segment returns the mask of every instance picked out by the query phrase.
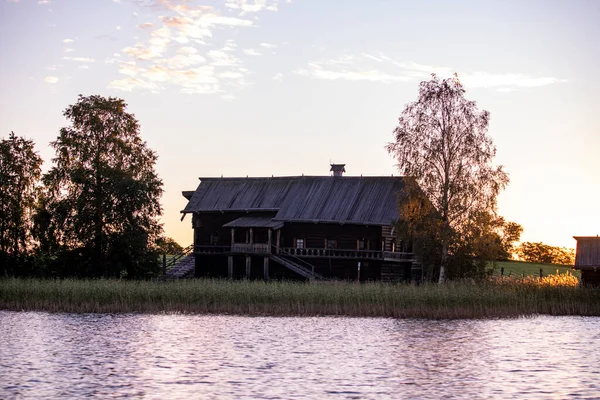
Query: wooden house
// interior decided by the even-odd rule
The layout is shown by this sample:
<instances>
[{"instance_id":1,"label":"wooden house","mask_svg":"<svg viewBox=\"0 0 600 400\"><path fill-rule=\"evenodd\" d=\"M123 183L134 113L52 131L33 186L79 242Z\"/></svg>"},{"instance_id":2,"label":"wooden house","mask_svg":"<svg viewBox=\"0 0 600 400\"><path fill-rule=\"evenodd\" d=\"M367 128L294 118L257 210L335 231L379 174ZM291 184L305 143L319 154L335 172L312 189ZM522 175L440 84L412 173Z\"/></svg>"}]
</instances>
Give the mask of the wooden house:
<instances>
[{"instance_id":1,"label":"wooden house","mask_svg":"<svg viewBox=\"0 0 600 400\"><path fill-rule=\"evenodd\" d=\"M599 235L594 237L573 237L577 240L576 256L574 268L581 271L581 279L583 284L591 284L600 285L600 239Z\"/></svg>"},{"instance_id":2,"label":"wooden house","mask_svg":"<svg viewBox=\"0 0 600 400\"><path fill-rule=\"evenodd\" d=\"M398 196L403 194L404 177L375 177L343 176L344 164L332 164L330 176L311 176L242 178L201 178L197 190L182 192L189 201L182 213L191 214L194 232L195 276L214 277L277 279L310 279L331 278L359 280L406 280L420 278L421 273L413 259L410 244L396 238L394 224L398 217Z\"/></svg>"}]
</instances>

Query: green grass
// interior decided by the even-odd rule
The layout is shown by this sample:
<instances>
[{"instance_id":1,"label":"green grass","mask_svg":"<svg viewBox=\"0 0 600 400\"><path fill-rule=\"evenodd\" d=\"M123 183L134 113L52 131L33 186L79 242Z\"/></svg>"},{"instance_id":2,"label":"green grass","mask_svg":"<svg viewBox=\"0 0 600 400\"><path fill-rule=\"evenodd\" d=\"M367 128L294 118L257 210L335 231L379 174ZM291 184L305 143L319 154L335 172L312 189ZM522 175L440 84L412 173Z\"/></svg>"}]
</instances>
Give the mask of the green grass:
<instances>
[{"instance_id":1,"label":"green grass","mask_svg":"<svg viewBox=\"0 0 600 400\"><path fill-rule=\"evenodd\" d=\"M0 309L11 310L88 313L116 313L121 312L226 314L247 315L298 316L334 315L343 316L445 319L514 317L540 314L557 315L587 315L600 316L600 288L556 287L502 281L498 283L483 283L461 282L441 285L433 284L420 285L360 284L342 282L313 284L285 282L276 282L213 280L151 281L99 280L40 280L38 279L0 279Z\"/></svg>"},{"instance_id":2,"label":"green grass","mask_svg":"<svg viewBox=\"0 0 600 400\"><path fill-rule=\"evenodd\" d=\"M567 272L569 272L580 279L580 272L568 266L553 264L532 263L519 261L498 261L494 270L494 276L500 276L501 271L501 267L504 267L504 276L512 275L510 276L522 276L523 274L526 276L538 276L541 268L544 276L552 274L556 274L557 269L561 275Z\"/></svg>"}]
</instances>

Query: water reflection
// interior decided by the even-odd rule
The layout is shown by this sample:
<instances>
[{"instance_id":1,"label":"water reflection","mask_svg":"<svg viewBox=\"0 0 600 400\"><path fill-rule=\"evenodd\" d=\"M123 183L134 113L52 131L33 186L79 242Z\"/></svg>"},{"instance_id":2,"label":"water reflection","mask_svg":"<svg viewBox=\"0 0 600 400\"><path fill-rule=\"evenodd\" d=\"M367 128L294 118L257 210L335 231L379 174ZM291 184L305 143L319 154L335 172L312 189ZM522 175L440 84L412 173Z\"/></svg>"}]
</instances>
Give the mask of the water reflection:
<instances>
[{"instance_id":1,"label":"water reflection","mask_svg":"<svg viewBox=\"0 0 600 400\"><path fill-rule=\"evenodd\" d=\"M0 312L0 397L54 398L96 396L104 398L130 396L153 398L258 398L281 399L304 398L439 398L444 396L471 398L533 398L600 397L597 367L600 363L600 318L552 317L506 320L450 321L334 318L251 318L224 316L51 314Z\"/></svg>"}]
</instances>

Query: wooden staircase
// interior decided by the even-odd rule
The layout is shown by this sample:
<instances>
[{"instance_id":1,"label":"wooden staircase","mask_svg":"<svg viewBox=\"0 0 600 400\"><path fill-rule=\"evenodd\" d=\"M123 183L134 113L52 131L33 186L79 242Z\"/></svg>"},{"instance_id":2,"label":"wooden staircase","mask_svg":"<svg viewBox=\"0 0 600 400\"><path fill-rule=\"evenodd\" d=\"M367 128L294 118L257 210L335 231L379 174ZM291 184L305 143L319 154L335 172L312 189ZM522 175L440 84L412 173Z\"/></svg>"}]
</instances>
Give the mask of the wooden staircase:
<instances>
[{"instance_id":1,"label":"wooden staircase","mask_svg":"<svg viewBox=\"0 0 600 400\"><path fill-rule=\"evenodd\" d=\"M195 273L195 256L192 254L182 257L176 264L175 264L169 268L164 276L167 279L179 279L190 278L194 277Z\"/></svg>"},{"instance_id":2,"label":"wooden staircase","mask_svg":"<svg viewBox=\"0 0 600 400\"><path fill-rule=\"evenodd\" d=\"M194 277L195 273L195 255L192 253L193 245L186 247L181 253L171 258L166 264L166 272L163 277L166 279L181 279Z\"/></svg>"},{"instance_id":3,"label":"wooden staircase","mask_svg":"<svg viewBox=\"0 0 600 400\"><path fill-rule=\"evenodd\" d=\"M291 258L273 254L270 255L270 259L304 277L310 280L309 281L326 279L323 276L313 271L315 267L310 264L299 259L297 260L292 260ZM306 264L301 266L301 263Z\"/></svg>"}]
</instances>

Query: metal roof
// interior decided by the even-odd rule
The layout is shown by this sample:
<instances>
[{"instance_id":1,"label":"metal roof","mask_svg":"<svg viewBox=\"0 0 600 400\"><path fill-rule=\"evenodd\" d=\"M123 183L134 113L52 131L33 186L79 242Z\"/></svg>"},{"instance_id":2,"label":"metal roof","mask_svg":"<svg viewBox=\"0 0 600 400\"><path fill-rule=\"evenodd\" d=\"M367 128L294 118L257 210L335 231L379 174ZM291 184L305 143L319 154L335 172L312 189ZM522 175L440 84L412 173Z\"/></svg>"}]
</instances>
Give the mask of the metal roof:
<instances>
[{"instance_id":1,"label":"metal roof","mask_svg":"<svg viewBox=\"0 0 600 400\"><path fill-rule=\"evenodd\" d=\"M249 216L245 217L241 217L225 224L223 227L262 227L276 229L283 227L284 223L280 221L273 221L271 217L266 217Z\"/></svg>"},{"instance_id":2,"label":"metal roof","mask_svg":"<svg viewBox=\"0 0 600 400\"><path fill-rule=\"evenodd\" d=\"M340 177L320 176L303 176L297 177L253 178L200 178L201 182L186 206L182 213L226 211L277 211L273 221L294 222L324 222L369 225L389 225L398 218L397 195L403 192L404 182L402 177L364 177L344 176Z\"/></svg>"}]
</instances>

